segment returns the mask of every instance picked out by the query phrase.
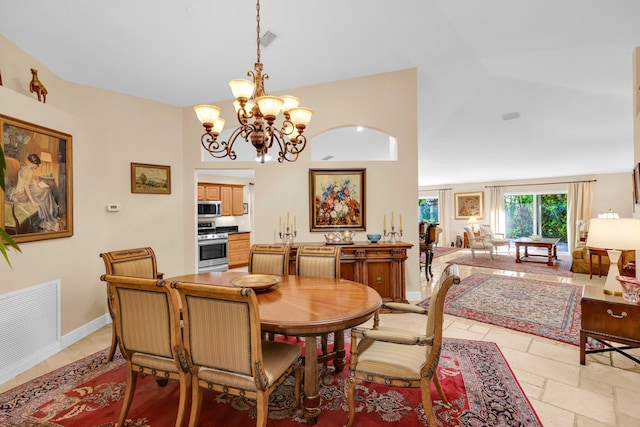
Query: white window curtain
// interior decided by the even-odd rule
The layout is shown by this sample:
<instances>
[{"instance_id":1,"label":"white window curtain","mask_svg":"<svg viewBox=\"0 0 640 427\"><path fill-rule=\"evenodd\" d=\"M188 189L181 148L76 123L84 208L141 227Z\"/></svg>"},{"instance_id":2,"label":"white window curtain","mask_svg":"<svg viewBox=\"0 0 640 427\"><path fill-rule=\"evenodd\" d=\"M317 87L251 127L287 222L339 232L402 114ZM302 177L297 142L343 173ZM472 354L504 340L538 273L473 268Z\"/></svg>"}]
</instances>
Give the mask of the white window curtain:
<instances>
[{"instance_id":1,"label":"white window curtain","mask_svg":"<svg viewBox=\"0 0 640 427\"><path fill-rule=\"evenodd\" d=\"M587 182L568 183L567 206L567 237L569 248L569 253L573 253L578 240L579 232L577 222L581 220L588 221L592 218L592 207L593 197L592 182Z\"/></svg>"},{"instance_id":2,"label":"white window curtain","mask_svg":"<svg viewBox=\"0 0 640 427\"><path fill-rule=\"evenodd\" d=\"M489 223L495 233L506 233L504 201L504 187L491 187L490 190L491 201L489 215Z\"/></svg>"},{"instance_id":3,"label":"white window curtain","mask_svg":"<svg viewBox=\"0 0 640 427\"><path fill-rule=\"evenodd\" d=\"M439 224L443 231L440 237L440 242L439 246L449 246L451 241L450 236L449 230L451 206L451 189L443 189L438 191L438 200L439 220Z\"/></svg>"}]
</instances>

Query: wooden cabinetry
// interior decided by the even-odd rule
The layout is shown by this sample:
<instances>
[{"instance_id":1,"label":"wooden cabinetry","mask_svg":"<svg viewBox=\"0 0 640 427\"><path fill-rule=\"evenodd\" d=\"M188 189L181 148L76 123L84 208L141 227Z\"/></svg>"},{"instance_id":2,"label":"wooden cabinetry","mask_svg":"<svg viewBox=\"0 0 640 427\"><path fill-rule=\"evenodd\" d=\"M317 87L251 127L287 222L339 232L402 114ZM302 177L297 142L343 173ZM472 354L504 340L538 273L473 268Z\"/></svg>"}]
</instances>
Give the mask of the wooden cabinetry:
<instances>
[{"instance_id":1,"label":"wooden cabinetry","mask_svg":"<svg viewBox=\"0 0 640 427\"><path fill-rule=\"evenodd\" d=\"M234 268L246 266L248 265L250 249L250 233L233 233L228 235L228 260L229 268Z\"/></svg>"},{"instance_id":2,"label":"wooden cabinetry","mask_svg":"<svg viewBox=\"0 0 640 427\"><path fill-rule=\"evenodd\" d=\"M244 186L242 185L206 183L198 183L198 200L209 201L221 201L222 208L221 212L222 216L243 216Z\"/></svg>"},{"instance_id":3,"label":"wooden cabinetry","mask_svg":"<svg viewBox=\"0 0 640 427\"><path fill-rule=\"evenodd\" d=\"M220 185L218 184L198 183L198 188L197 193L199 201L221 201L220 192Z\"/></svg>"},{"instance_id":4,"label":"wooden cabinetry","mask_svg":"<svg viewBox=\"0 0 640 427\"><path fill-rule=\"evenodd\" d=\"M407 257L407 252L413 245L408 243L400 242L394 244L381 242L376 244L365 242L355 242L354 244L341 246L341 278L365 284L376 290L384 302L406 302L405 261ZM295 274L295 257L298 247L305 243L297 243L291 246L289 274ZM310 243L321 245L320 243Z\"/></svg>"},{"instance_id":5,"label":"wooden cabinetry","mask_svg":"<svg viewBox=\"0 0 640 427\"><path fill-rule=\"evenodd\" d=\"M592 352L616 351L624 355L637 363L640 363L638 359L624 352L625 349L640 347L640 329L638 325L640 321L640 305L628 303L621 297L605 295L601 288L597 288L593 286L585 286L581 303L580 354L580 364L585 365L585 355ZM586 341L587 337L605 341L611 341L622 344L628 348L615 348L609 347L605 349L592 351L586 350Z\"/></svg>"}]
</instances>

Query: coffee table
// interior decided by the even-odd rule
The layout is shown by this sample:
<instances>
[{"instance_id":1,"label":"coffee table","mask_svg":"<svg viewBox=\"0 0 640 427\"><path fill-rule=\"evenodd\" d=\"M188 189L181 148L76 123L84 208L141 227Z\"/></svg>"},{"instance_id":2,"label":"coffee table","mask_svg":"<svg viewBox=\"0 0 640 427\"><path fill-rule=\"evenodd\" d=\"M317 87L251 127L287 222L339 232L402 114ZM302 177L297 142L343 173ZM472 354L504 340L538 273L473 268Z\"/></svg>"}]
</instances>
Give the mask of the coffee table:
<instances>
[{"instance_id":1,"label":"coffee table","mask_svg":"<svg viewBox=\"0 0 640 427\"><path fill-rule=\"evenodd\" d=\"M542 238L539 240L533 240L530 238L527 237L521 238L515 240L516 257L515 262L520 263L524 261L533 262L544 262L549 266L553 266L556 259L557 261L557 245L560 239L558 238ZM543 254L529 253L529 247L538 248L547 248L547 255ZM532 257L543 257L548 259L545 261L538 261L531 258ZM524 255L520 256L520 246L524 247Z\"/></svg>"}]
</instances>

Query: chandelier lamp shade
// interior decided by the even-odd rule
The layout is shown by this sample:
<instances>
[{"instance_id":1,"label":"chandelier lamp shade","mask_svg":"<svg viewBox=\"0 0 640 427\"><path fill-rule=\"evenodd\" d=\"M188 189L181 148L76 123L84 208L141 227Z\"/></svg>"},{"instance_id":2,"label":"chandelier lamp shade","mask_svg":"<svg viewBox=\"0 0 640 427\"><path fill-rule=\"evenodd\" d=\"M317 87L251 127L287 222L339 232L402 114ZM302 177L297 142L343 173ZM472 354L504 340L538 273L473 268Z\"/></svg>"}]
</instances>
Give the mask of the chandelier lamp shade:
<instances>
[{"instance_id":1,"label":"chandelier lamp shade","mask_svg":"<svg viewBox=\"0 0 640 427\"><path fill-rule=\"evenodd\" d=\"M252 144L256 151L258 158L263 164L269 148L278 148L278 162L288 161L292 162L297 160L298 156L306 147L306 138L303 133L313 114L312 109L300 107L300 100L292 96L269 96L265 91L264 82L269 76L263 73L263 66L261 62L260 37L260 2L257 0L256 8L257 14L257 60L254 65L254 70L247 73L251 80L235 79L229 82L235 101L233 102L239 126L234 129L227 141L218 141L218 137L225 125L225 120L220 118L221 108L209 105L199 105L194 107L194 111L205 129L205 133L201 136L201 143L211 156L217 158L229 157L232 161L237 158L233 147L237 140L241 139ZM276 120L282 111L283 119L280 125L276 124Z\"/></svg>"}]
</instances>

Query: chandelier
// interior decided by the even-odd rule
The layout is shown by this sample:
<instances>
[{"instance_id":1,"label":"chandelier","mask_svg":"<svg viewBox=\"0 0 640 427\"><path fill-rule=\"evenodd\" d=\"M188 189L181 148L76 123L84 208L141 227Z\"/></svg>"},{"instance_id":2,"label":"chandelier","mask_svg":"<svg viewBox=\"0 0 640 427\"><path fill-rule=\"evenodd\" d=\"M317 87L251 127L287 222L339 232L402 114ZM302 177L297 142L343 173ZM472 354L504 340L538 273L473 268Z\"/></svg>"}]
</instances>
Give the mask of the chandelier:
<instances>
[{"instance_id":1,"label":"chandelier","mask_svg":"<svg viewBox=\"0 0 640 427\"><path fill-rule=\"evenodd\" d=\"M311 109L299 107L300 99L287 95L279 97L267 95L264 88L264 80L268 78L268 74L263 74L263 65L260 61L261 56L260 41L260 1L257 0L256 10L257 14L257 60L254 65L254 70L246 73L253 80L236 79L229 82L233 94L236 99L233 103L239 125L231 134L228 141L218 141L217 138L224 126L226 120L219 118L221 109L215 106L199 105L194 107L195 112L206 131L201 138L202 145L212 157L219 158L229 157L233 161L237 157L233 148L238 137L253 145L261 162L264 163L268 150L276 143L279 149L278 162L288 161L294 162L306 146L306 137L302 134L310 120L313 113ZM277 116L282 111L284 118L280 127L275 124Z\"/></svg>"}]
</instances>

